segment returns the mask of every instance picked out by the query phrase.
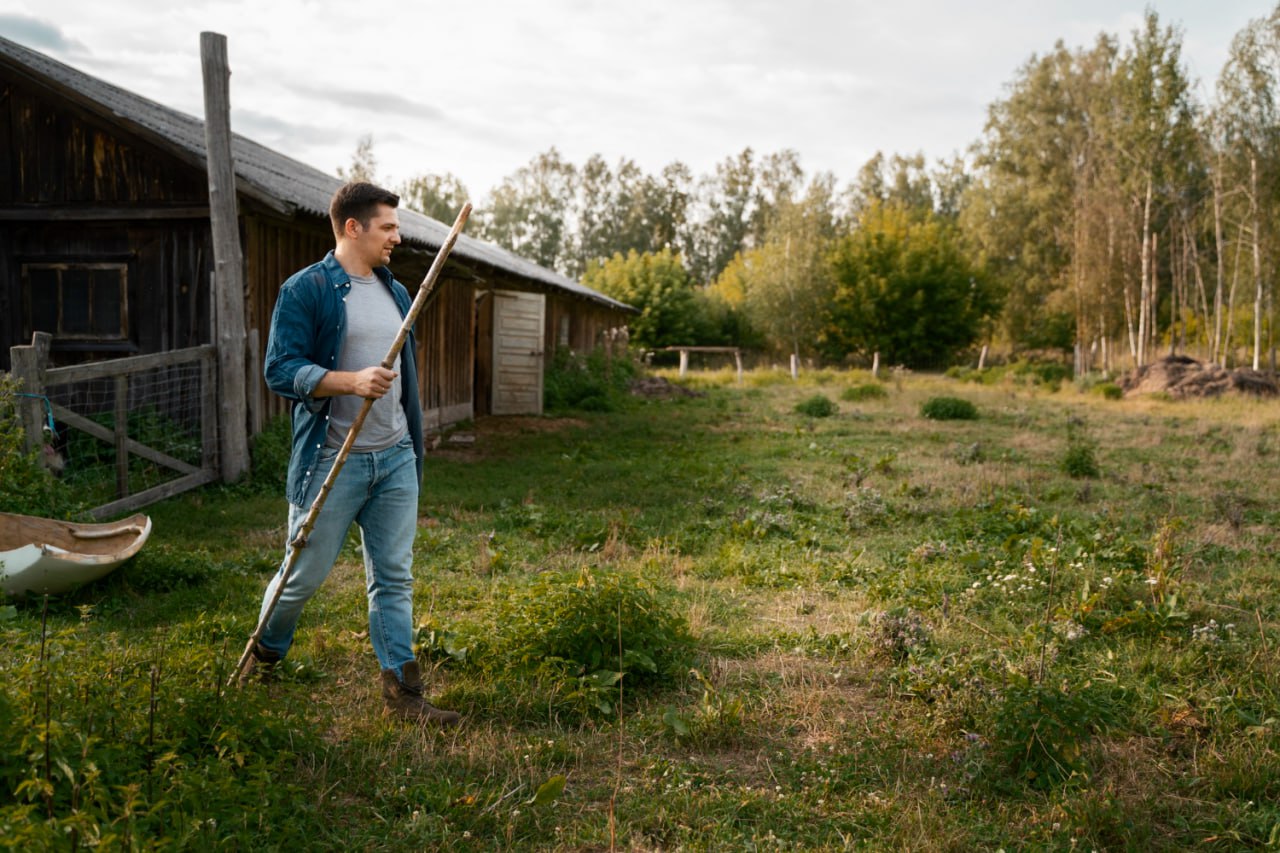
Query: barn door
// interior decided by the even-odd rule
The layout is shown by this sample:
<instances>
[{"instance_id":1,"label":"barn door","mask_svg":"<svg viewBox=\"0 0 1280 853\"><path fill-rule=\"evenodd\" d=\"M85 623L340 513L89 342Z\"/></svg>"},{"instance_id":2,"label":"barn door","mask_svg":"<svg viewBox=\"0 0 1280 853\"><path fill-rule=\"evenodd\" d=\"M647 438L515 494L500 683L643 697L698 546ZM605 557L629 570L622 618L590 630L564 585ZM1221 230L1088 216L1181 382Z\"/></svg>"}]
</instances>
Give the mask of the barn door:
<instances>
[{"instance_id":1,"label":"barn door","mask_svg":"<svg viewBox=\"0 0 1280 853\"><path fill-rule=\"evenodd\" d=\"M493 344L493 392L491 413L496 415L537 414L542 413L545 298L543 294L495 290Z\"/></svg>"}]
</instances>

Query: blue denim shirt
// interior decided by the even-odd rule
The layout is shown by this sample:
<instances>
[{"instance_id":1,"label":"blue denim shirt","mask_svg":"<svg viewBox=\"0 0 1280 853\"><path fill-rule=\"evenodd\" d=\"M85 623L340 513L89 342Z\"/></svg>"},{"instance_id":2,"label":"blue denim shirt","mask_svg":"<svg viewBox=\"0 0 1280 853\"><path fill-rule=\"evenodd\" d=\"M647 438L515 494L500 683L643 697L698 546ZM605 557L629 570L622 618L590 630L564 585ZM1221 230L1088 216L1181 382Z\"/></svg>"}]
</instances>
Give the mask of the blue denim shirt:
<instances>
[{"instance_id":1,"label":"blue denim shirt","mask_svg":"<svg viewBox=\"0 0 1280 853\"><path fill-rule=\"evenodd\" d=\"M272 317L263 371L269 389L292 402L292 453L288 471L286 495L291 504L302 506L326 433L332 398L312 396L323 375L335 369L347 333L345 299L351 287L349 276L331 250L323 260L294 274L280 287ZM421 481L424 454L422 414L419 402L415 342L411 331L401 353L401 398L417 462L417 475ZM405 287L395 280L387 267L377 267L373 272L391 291L402 318L407 315L412 302Z\"/></svg>"}]
</instances>

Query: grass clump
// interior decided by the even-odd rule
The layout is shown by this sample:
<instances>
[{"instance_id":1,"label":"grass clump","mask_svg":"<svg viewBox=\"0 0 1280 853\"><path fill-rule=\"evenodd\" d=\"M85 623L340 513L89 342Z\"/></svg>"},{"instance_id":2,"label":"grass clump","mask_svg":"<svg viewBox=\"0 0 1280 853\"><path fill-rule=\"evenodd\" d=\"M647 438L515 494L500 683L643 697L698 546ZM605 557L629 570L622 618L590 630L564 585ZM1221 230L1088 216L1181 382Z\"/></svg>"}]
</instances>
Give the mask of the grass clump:
<instances>
[{"instance_id":1,"label":"grass clump","mask_svg":"<svg viewBox=\"0 0 1280 853\"><path fill-rule=\"evenodd\" d=\"M794 408L794 412L814 418L825 418L837 414L839 410L838 405L823 394L816 394L796 404Z\"/></svg>"},{"instance_id":2,"label":"grass clump","mask_svg":"<svg viewBox=\"0 0 1280 853\"><path fill-rule=\"evenodd\" d=\"M451 633L426 630L424 645L436 655L491 676L540 678L551 683L552 691L571 700L581 700L605 713L611 713L615 685L624 678L629 688L669 682L688 668L694 647L686 622L672 607L669 594L641 578L627 573L593 571L585 568L578 572L546 572L527 585L515 588L486 611L488 617L466 625Z\"/></svg>"},{"instance_id":3,"label":"grass clump","mask_svg":"<svg viewBox=\"0 0 1280 853\"><path fill-rule=\"evenodd\" d=\"M920 410L923 417L933 420L973 420L978 418L978 412L976 406L971 402L965 399L947 396L936 396L930 398L923 403Z\"/></svg>"},{"instance_id":4,"label":"grass clump","mask_svg":"<svg viewBox=\"0 0 1280 853\"><path fill-rule=\"evenodd\" d=\"M880 383L872 382L847 387L843 390L840 396L843 401L856 402L887 399L888 391Z\"/></svg>"}]
</instances>

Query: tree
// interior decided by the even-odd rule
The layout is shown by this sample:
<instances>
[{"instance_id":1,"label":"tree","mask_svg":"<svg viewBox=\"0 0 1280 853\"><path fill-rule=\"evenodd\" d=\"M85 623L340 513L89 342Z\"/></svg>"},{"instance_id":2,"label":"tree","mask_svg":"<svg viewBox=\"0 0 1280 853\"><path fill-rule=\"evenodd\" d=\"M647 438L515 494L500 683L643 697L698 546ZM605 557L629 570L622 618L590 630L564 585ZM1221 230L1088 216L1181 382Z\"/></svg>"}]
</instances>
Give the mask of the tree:
<instances>
[{"instance_id":1,"label":"tree","mask_svg":"<svg viewBox=\"0 0 1280 853\"><path fill-rule=\"evenodd\" d=\"M367 134L360 137L353 155L350 168L346 169L340 166L336 170L338 177L349 182L362 181L376 184L377 168L377 161L373 149L373 138L371 134Z\"/></svg>"},{"instance_id":2,"label":"tree","mask_svg":"<svg viewBox=\"0 0 1280 853\"><path fill-rule=\"evenodd\" d=\"M776 203L760 246L740 253L724 270L709 290L719 302L739 312L745 321L735 327L740 336L759 332L770 349L799 356L815 354L832 290L830 269L827 257L834 234L833 194L834 176L822 173L811 183L803 199L792 199L789 192Z\"/></svg>"},{"instance_id":3,"label":"tree","mask_svg":"<svg viewBox=\"0 0 1280 853\"><path fill-rule=\"evenodd\" d=\"M714 176L705 176L698 182L695 202L696 224L688 233L685 248L685 259L694 278L700 282L711 282L736 255L746 247L752 223L756 176L753 150L747 148L735 157L727 158L717 165Z\"/></svg>"},{"instance_id":4,"label":"tree","mask_svg":"<svg viewBox=\"0 0 1280 853\"><path fill-rule=\"evenodd\" d=\"M447 172L443 174L425 174L410 179L397 189L406 207L444 223L452 223L461 209L470 199L470 195L463 183L452 173Z\"/></svg>"},{"instance_id":5,"label":"tree","mask_svg":"<svg viewBox=\"0 0 1280 853\"><path fill-rule=\"evenodd\" d=\"M573 208L578 180L577 170L553 147L507 177L491 193L480 215L480 236L538 264L562 272L567 272L572 266L572 246L571 241Z\"/></svg>"},{"instance_id":6,"label":"tree","mask_svg":"<svg viewBox=\"0 0 1280 853\"><path fill-rule=\"evenodd\" d=\"M608 258L617 253L625 254L633 250L642 254L676 246L677 231L684 225L687 202L688 169L678 162L671 164L657 177L646 174L630 159L621 159L614 170L598 155L593 155L581 169L576 206L577 236L571 274L579 274L590 262Z\"/></svg>"},{"instance_id":7,"label":"tree","mask_svg":"<svg viewBox=\"0 0 1280 853\"><path fill-rule=\"evenodd\" d=\"M1133 307L1126 288L1126 317L1130 333L1130 350L1138 365L1145 363L1154 341L1157 324L1158 285L1157 266L1159 218L1167 213L1186 182L1182 170L1191 159L1195 141L1193 116L1187 79L1180 60L1181 44L1179 32L1170 27L1161 28L1155 12L1150 10L1118 65L1113 88L1115 143L1125 163L1120 182L1130 198L1140 240L1136 335L1134 331ZM1132 278L1125 276L1126 287Z\"/></svg>"},{"instance_id":8,"label":"tree","mask_svg":"<svg viewBox=\"0 0 1280 853\"><path fill-rule=\"evenodd\" d=\"M821 344L828 357L839 358L855 355L866 357L878 351L886 361L914 367L939 367L978 339L982 322L998 308L998 302L982 271L971 263L962 248L958 230L932 214L916 218L904 206L875 203L862 216L855 231L837 242L831 259L835 284Z\"/></svg>"},{"instance_id":9,"label":"tree","mask_svg":"<svg viewBox=\"0 0 1280 853\"><path fill-rule=\"evenodd\" d=\"M1276 218L1280 211L1280 116L1275 97L1280 85L1280 6L1268 16L1251 21L1233 40L1229 57L1218 82L1218 120L1221 133L1221 178L1232 185L1226 215L1232 219L1240 247L1247 247L1248 256L1245 262L1254 285L1252 367L1260 370L1265 304L1275 264L1277 233Z\"/></svg>"},{"instance_id":10,"label":"tree","mask_svg":"<svg viewBox=\"0 0 1280 853\"><path fill-rule=\"evenodd\" d=\"M845 214L849 222L856 222L860 215L876 203L890 203L921 214L935 210L934 182L927 170L923 154L904 156L895 154L889 159L881 152L876 152L860 169L857 176L844 192ZM949 185L957 179L948 165L942 174ZM947 203L953 203L949 197Z\"/></svg>"},{"instance_id":11,"label":"tree","mask_svg":"<svg viewBox=\"0 0 1280 853\"><path fill-rule=\"evenodd\" d=\"M640 315L629 320L632 343L645 348L656 348L675 345L690 345L700 343L708 330L704 300L683 265L680 256L668 248L658 252L617 254L608 260L590 265L583 277L583 284L640 310Z\"/></svg>"},{"instance_id":12,"label":"tree","mask_svg":"<svg viewBox=\"0 0 1280 853\"><path fill-rule=\"evenodd\" d=\"M1060 42L1049 55L1029 59L1009 88L1009 96L991 105L984 135L975 152L976 173L965 189L958 220L977 257L1006 296L1000 328L1014 347L1069 349L1074 341L1096 333L1105 339L1112 331L1111 283L1126 230L1122 226L1127 202L1116 193L1115 158L1107 135L1111 120L1111 82L1118 49L1113 39L1103 34L1090 49L1070 51Z\"/></svg>"}]
</instances>

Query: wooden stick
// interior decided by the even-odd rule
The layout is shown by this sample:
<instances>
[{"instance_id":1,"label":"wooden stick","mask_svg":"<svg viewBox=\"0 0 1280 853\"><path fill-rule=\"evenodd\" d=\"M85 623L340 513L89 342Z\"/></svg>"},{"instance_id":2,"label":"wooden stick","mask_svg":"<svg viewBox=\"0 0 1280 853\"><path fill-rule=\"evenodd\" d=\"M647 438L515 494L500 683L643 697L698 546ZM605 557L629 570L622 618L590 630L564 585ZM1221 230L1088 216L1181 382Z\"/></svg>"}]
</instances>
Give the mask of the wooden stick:
<instances>
[{"instance_id":1,"label":"wooden stick","mask_svg":"<svg viewBox=\"0 0 1280 853\"><path fill-rule=\"evenodd\" d=\"M279 582L272 597L260 619L228 681L228 686L239 681L288 581L299 553L306 546L310 534L331 489L344 464L374 402L373 398L366 398L347 435L319 492L294 539ZM398 333L381 365L385 369L392 369L401 350L420 313L435 289L443 266L470 214L472 206L467 202L461 210L447 238L441 246L419 289Z\"/></svg>"}]
</instances>

